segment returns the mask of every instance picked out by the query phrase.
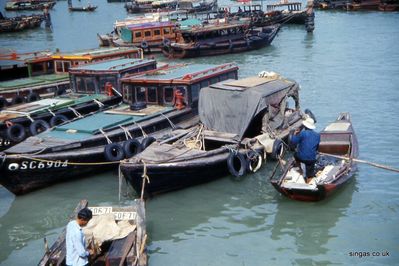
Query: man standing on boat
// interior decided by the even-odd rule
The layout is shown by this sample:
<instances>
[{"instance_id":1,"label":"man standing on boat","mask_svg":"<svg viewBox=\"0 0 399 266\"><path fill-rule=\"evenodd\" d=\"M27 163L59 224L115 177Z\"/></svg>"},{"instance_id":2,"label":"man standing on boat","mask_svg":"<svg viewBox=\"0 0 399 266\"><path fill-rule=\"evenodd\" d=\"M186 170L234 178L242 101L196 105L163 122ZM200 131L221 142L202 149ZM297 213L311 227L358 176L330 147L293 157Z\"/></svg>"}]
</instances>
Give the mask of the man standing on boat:
<instances>
[{"instance_id":1,"label":"man standing on boat","mask_svg":"<svg viewBox=\"0 0 399 266\"><path fill-rule=\"evenodd\" d=\"M296 162L300 167L300 163L304 163L306 167L306 173L303 173L306 183L310 182L311 178L315 176L314 169L318 148L320 141L320 134L314 131L315 127L316 128L314 120L311 117L307 116L305 120L301 121L304 127L303 129L296 129L291 139L291 143L293 146L297 146L297 150L294 155Z\"/></svg>"},{"instance_id":2,"label":"man standing on boat","mask_svg":"<svg viewBox=\"0 0 399 266\"><path fill-rule=\"evenodd\" d=\"M93 250L87 250L85 247L85 239L84 235L82 231L82 227L86 226L89 221L92 217L92 213L90 209L86 208L80 210L78 214L76 219L69 222L67 226L66 233L66 266L81 266L88 265L88 259L91 254L93 254Z\"/></svg>"}]
</instances>

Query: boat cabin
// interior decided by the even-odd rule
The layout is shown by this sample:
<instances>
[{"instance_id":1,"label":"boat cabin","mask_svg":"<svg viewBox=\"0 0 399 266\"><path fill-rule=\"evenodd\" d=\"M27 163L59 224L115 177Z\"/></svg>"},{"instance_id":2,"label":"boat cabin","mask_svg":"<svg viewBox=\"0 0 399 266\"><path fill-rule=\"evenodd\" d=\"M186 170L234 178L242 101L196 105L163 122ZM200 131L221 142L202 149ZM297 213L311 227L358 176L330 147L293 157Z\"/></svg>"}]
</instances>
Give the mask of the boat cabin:
<instances>
[{"instance_id":1,"label":"boat cabin","mask_svg":"<svg viewBox=\"0 0 399 266\"><path fill-rule=\"evenodd\" d=\"M159 70L155 70L144 74L122 79L123 97L124 101L131 104L143 102L150 105L173 106L176 102L176 95L179 94L183 99L184 103L192 106L196 106L198 102L200 89L221 81L229 79L238 79L237 75L238 67L231 63L220 65L202 65L198 64L184 65L178 65Z\"/></svg>"},{"instance_id":2,"label":"boat cabin","mask_svg":"<svg viewBox=\"0 0 399 266\"><path fill-rule=\"evenodd\" d=\"M302 3L298 2L291 2L293 3L288 2L287 3L283 3L271 4L266 6L267 12L275 11L279 11L288 10L289 12L296 11L301 11L302 9Z\"/></svg>"},{"instance_id":3,"label":"boat cabin","mask_svg":"<svg viewBox=\"0 0 399 266\"><path fill-rule=\"evenodd\" d=\"M65 53L57 51L57 52L48 54L45 56L35 56L31 59L25 60L28 67L29 76L52 73L68 73L69 68L80 65L89 63L96 62L118 58L142 58L142 50L137 48L121 47L113 47L109 48L99 48Z\"/></svg>"},{"instance_id":4,"label":"boat cabin","mask_svg":"<svg viewBox=\"0 0 399 266\"><path fill-rule=\"evenodd\" d=\"M120 79L129 74L135 74L141 72L152 70L156 68L156 61L152 59L116 59L107 61L75 67L70 69L70 80L73 91L79 93L107 93L105 84L109 82L115 90L121 91Z\"/></svg>"},{"instance_id":5,"label":"boat cabin","mask_svg":"<svg viewBox=\"0 0 399 266\"><path fill-rule=\"evenodd\" d=\"M134 44L140 46L144 49L148 47L148 43L155 42L160 42L165 39L172 40L176 40L176 35L174 30L175 28L175 23L167 21L165 22L152 22L130 25L120 28L120 33L121 39L125 42Z\"/></svg>"}]
</instances>

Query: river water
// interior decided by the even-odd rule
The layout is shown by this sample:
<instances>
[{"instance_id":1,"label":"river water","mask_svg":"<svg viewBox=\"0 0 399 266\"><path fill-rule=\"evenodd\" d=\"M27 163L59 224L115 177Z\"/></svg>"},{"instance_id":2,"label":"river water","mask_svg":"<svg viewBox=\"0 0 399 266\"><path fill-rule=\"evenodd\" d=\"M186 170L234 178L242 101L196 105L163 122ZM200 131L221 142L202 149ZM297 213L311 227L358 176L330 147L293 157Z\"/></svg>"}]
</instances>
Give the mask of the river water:
<instances>
[{"instance_id":1,"label":"river water","mask_svg":"<svg viewBox=\"0 0 399 266\"><path fill-rule=\"evenodd\" d=\"M281 197L267 181L275 162L269 162L257 173L238 181L228 177L206 184L159 196L146 202L148 236L149 265L354 265L397 265L399 261L399 174L361 164L353 181L328 199L317 203L297 202ZM188 60L183 62L223 63L234 61L240 66L240 77L252 76L263 70L272 70L301 83L301 106L310 109L318 116L318 131L335 119L339 112L350 112L359 140L361 159L399 167L399 128L398 124L399 78L399 13L361 12L336 12L316 11L316 28L313 34L306 33L303 26L288 26L283 28L270 46L256 51L240 54ZM80 199L85 198L93 205L128 205L134 197L125 195L119 202L117 173L109 172L67 183L57 185L16 198L4 189L0 189L0 265L35 265L42 256L44 236L52 244L67 222L67 218ZM58 1L52 13L53 30L39 29L18 33L0 35L0 47L25 52L58 48L64 51L98 47L96 33L110 32L114 21L127 16L122 3L107 3L103 0L94 0L90 3L100 5L95 13L68 13L66 1ZM0 8L4 11L4 0L2 0ZM74 5L88 3L75 1ZM7 17L16 13L6 12Z\"/></svg>"}]
</instances>

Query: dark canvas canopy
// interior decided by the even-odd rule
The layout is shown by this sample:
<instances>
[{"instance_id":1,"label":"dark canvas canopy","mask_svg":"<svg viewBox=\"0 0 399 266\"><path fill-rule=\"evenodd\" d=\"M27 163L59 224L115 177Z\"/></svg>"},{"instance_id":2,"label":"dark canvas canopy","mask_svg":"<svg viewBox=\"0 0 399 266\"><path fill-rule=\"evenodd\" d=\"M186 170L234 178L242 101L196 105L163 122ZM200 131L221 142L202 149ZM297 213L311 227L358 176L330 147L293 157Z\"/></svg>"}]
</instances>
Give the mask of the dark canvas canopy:
<instances>
[{"instance_id":1,"label":"dark canvas canopy","mask_svg":"<svg viewBox=\"0 0 399 266\"><path fill-rule=\"evenodd\" d=\"M210 130L237 134L241 139L254 117L260 113L267 110L272 117L281 112L280 108L285 101L286 97L294 95L298 99L298 84L293 81L282 79L273 79L261 77L251 77L246 79L236 80L229 80L218 83L206 88L201 89L200 93L199 108L200 121Z\"/></svg>"}]
</instances>

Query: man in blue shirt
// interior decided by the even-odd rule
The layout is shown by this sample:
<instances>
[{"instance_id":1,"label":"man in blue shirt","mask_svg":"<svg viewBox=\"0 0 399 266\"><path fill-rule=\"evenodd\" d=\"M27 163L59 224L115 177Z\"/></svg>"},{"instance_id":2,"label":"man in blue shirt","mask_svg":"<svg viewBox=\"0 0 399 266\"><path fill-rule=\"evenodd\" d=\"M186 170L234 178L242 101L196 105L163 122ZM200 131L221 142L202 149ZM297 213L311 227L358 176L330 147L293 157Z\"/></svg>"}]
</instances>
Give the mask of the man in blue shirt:
<instances>
[{"instance_id":1,"label":"man in blue shirt","mask_svg":"<svg viewBox=\"0 0 399 266\"><path fill-rule=\"evenodd\" d=\"M78 214L76 219L69 222L67 226L66 233L66 265L71 266L81 266L88 265L88 259L91 254L93 254L93 250L86 250L85 245L85 239L84 235L82 231L82 227L86 226L89 221L92 217L92 213L90 209L86 208L80 210Z\"/></svg>"},{"instance_id":2,"label":"man in blue shirt","mask_svg":"<svg viewBox=\"0 0 399 266\"><path fill-rule=\"evenodd\" d=\"M303 126L304 126L303 130L297 129L294 133L291 140L291 144L297 145L297 150L294 156L298 165L300 165L300 163L304 163L306 166L306 174L304 174L305 180L308 183L313 176L314 178L314 166L316 161L316 157L320 140L320 134L314 131L315 127L314 119L308 117L302 121Z\"/></svg>"}]
</instances>

